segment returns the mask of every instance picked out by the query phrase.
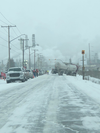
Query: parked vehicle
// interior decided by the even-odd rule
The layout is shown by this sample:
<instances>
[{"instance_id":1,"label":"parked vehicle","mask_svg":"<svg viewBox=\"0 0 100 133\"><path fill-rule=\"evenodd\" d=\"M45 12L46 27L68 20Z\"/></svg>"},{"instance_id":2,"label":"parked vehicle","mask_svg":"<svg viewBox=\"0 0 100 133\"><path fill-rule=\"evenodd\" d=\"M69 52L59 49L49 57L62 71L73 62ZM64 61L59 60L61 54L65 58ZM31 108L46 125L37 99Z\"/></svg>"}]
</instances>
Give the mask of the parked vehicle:
<instances>
[{"instance_id":1,"label":"parked vehicle","mask_svg":"<svg viewBox=\"0 0 100 133\"><path fill-rule=\"evenodd\" d=\"M31 69L27 69L25 70L27 73L27 78L30 79L28 78L33 78L33 73Z\"/></svg>"},{"instance_id":2,"label":"parked vehicle","mask_svg":"<svg viewBox=\"0 0 100 133\"><path fill-rule=\"evenodd\" d=\"M9 68L9 69L6 75L6 82L9 83L13 81L19 80L23 82L27 80L27 73L26 73L24 68L18 67L13 67Z\"/></svg>"},{"instance_id":3,"label":"parked vehicle","mask_svg":"<svg viewBox=\"0 0 100 133\"><path fill-rule=\"evenodd\" d=\"M43 70L39 70L39 75L43 75L43 73L44 75Z\"/></svg>"}]
</instances>

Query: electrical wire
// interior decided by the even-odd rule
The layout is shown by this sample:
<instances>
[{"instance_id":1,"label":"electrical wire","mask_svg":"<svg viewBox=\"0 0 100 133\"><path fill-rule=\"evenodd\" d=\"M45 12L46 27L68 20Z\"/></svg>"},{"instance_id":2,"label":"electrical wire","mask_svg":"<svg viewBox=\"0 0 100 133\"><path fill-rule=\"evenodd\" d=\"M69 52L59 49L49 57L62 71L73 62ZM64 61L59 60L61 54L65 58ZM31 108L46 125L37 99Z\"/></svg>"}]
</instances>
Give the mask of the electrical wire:
<instances>
[{"instance_id":1,"label":"electrical wire","mask_svg":"<svg viewBox=\"0 0 100 133\"><path fill-rule=\"evenodd\" d=\"M7 31L7 29L3 28L5 31L6 33Z\"/></svg>"},{"instance_id":2,"label":"electrical wire","mask_svg":"<svg viewBox=\"0 0 100 133\"><path fill-rule=\"evenodd\" d=\"M1 20L0 21L8 25L7 23Z\"/></svg>"},{"instance_id":3,"label":"electrical wire","mask_svg":"<svg viewBox=\"0 0 100 133\"><path fill-rule=\"evenodd\" d=\"M16 52L16 53L19 53L19 52L17 52L15 49L11 48L12 52L14 52L14 53ZM14 52L14 51L16 51Z\"/></svg>"},{"instance_id":4,"label":"electrical wire","mask_svg":"<svg viewBox=\"0 0 100 133\"><path fill-rule=\"evenodd\" d=\"M14 25L16 24L11 23L0 11L0 14L4 17L2 18L6 18L4 19L10 23L10 24ZM22 34L18 28L19 27L16 27L19 33ZM13 28L12 26L12 28L15 34L18 36L14 29ZM8 24L1 20L3 22L8 25Z\"/></svg>"},{"instance_id":5,"label":"electrical wire","mask_svg":"<svg viewBox=\"0 0 100 133\"><path fill-rule=\"evenodd\" d=\"M0 44L0 46L2 46L8 48L8 47L2 44ZM18 53L20 52L18 52L14 49L12 47L13 51L14 51ZM16 48L19 50L21 49L18 49L18 48L14 46Z\"/></svg>"},{"instance_id":6,"label":"electrical wire","mask_svg":"<svg viewBox=\"0 0 100 133\"><path fill-rule=\"evenodd\" d=\"M8 35L6 30L6 33L5 33L1 31L0 32L6 35L7 37ZM14 37L10 35L10 37L13 37L14 39ZM3 29L4 29L4 28L3 27Z\"/></svg>"},{"instance_id":7,"label":"electrical wire","mask_svg":"<svg viewBox=\"0 0 100 133\"><path fill-rule=\"evenodd\" d=\"M15 24L11 23L0 11L0 13L5 19L6 20L11 24L13 25ZM13 28L12 26L12 28L14 33L18 36L17 34ZM19 33L22 34L18 28L19 27L16 27ZM1 37L0 38L2 39L7 42L8 42L8 41ZM7 23L1 20L0 21L8 25ZM21 50L16 47L17 46L12 45L14 47L18 49L19 50ZM16 53L17 51L16 50L12 48ZM29 55L28 54L28 52L27 54L25 50L25 54ZM7 32L4 28L3 29ZM30 41L29 42L31 45ZM7 47L6 45L5 47ZM11 44L12 44L12 43L11 42ZM3 44L3 46L4 46L4 45Z\"/></svg>"},{"instance_id":8,"label":"electrical wire","mask_svg":"<svg viewBox=\"0 0 100 133\"><path fill-rule=\"evenodd\" d=\"M15 24L11 23L0 11L0 13L10 24L14 25Z\"/></svg>"},{"instance_id":9,"label":"electrical wire","mask_svg":"<svg viewBox=\"0 0 100 133\"><path fill-rule=\"evenodd\" d=\"M2 46L6 47L6 48L8 47L2 44L0 44Z\"/></svg>"},{"instance_id":10,"label":"electrical wire","mask_svg":"<svg viewBox=\"0 0 100 133\"><path fill-rule=\"evenodd\" d=\"M9 42L3 38L0 36L0 38L7 42Z\"/></svg>"},{"instance_id":11,"label":"electrical wire","mask_svg":"<svg viewBox=\"0 0 100 133\"><path fill-rule=\"evenodd\" d=\"M7 17L4 17L4 16L0 11L0 13L11 25L12 23L9 21L8 21L9 20L5 18ZM1 20L0 21L6 24L7 25L9 24ZM12 26L12 28L13 32L17 35L13 28ZM14 25L15 24L13 24L13 25Z\"/></svg>"},{"instance_id":12,"label":"electrical wire","mask_svg":"<svg viewBox=\"0 0 100 133\"><path fill-rule=\"evenodd\" d=\"M0 32L2 33L6 35L8 34L1 31Z\"/></svg>"},{"instance_id":13,"label":"electrical wire","mask_svg":"<svg viewBox=\"0 0 100 133\"><path fill-rule=\"evenodd\" d=\"M22 34L18 28L17 25L16 27L20 34Z\"/></svg>"},{"instance_id":14,"label":"electrical wire","mask_svg":"<svg viewBox=\"0 0 100 133\"><path fill-rule=\"evenodd\" d=\"M18 37L18 35L13 28L12 26L13 33L14 32Z\"/></svg>"}]
</instances>

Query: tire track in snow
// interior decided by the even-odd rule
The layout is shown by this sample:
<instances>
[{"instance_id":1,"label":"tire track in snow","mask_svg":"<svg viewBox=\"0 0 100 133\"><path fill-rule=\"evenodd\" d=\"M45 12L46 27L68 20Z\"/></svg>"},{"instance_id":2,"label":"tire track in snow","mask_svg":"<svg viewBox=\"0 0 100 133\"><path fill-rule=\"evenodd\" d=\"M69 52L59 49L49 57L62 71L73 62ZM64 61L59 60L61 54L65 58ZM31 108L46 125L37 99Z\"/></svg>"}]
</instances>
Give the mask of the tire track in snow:
<instances>
[{"instance_id":1,"label":"tire track in snow","mask_svg":"<svg viewBox=\"0 0 100 133\"><path fill-rule=\"evenodd\" d=\"M43 79L43 80L35 84L36 83L31 84L31 85L30 87L29 82L27 86L23 85L17 87L21 87L19 88L15 87L14 89L4 90L6 91L0 92L1 97L0 98L0 129L4 124L5 126L5 124L8 120L8 119L12 114L12 113L16 107L22 103L23 105L23 103L27 97L28 96L34 92L35 90L38 91L43 87L46 81ZM37 87L38 85L38 89Z\"/></svg>"}]
</instances>

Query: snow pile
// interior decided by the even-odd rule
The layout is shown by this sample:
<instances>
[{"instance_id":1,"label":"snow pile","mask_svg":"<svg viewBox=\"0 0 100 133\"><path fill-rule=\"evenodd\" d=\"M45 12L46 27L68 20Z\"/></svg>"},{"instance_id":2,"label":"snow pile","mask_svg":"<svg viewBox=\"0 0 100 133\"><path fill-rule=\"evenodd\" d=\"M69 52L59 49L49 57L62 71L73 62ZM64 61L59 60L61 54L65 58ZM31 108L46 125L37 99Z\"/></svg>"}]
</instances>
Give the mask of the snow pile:
<instances>
[{"instance_id":1,"label":"snow pile","mask_svg":"<svg viewBox=\"0 0 100 133\"><path fill-rule=\"evenodd\" d=\"M71 81L71 85L72 84L74 88L78 89L79 91L83 91L83 93L84 93L91 98L97 103L98 103L100 107L100 84L96 84L91 81L93 80L91 77L91 80L84 80L83 81L82 76L78 75L75 77L71 76L67 76L66 78L70 84ZM98 79L95 79L96 82L98 82Z\"/></svg>"},{"instance_id":2,"label":"snow pile","mask_svg":"<svg viewBox=\"0 0 100 133\"><path fill-rule=\"evenodd\" d=\"M100 79L94 78L95 77L85 76L85 79L88 80L92 81L92 82L100 84Z\"/></svg>"},{"instance_id":3,"label":"snow pile","mask_svg":"<svg viewBox=\"0 0 100 133\"><path fill-rule=\"evenodd\" d=\"M83 122L84 127L91 130L91 129L95 130L100 129L100 118L96 116L94 117L86 116L88 117L85 117L81 119Z\"/></svg>"},{"instance_id":4,"label":"snow pile","mask_svg":"<svg viewBox=\"0 0 100 133\"><path fill-rule=\"evenodd\" d=\"M0 79L0 91L3 91L9 89L13 87L19 86L21 84L17 82L19 82L20 81L16 82L13 82L9 84L6 83L6 80L2 79ZM20 83L22 84L24 84L24 83Z\"/></svg>"}]
</instances>

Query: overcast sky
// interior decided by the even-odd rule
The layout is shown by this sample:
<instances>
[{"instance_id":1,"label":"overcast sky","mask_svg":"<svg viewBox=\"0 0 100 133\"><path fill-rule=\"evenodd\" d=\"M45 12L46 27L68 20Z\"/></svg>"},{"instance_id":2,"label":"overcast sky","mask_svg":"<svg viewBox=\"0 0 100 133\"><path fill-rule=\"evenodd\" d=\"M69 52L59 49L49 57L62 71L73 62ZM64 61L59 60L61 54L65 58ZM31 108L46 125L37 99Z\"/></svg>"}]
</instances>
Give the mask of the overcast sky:
<instances>
[{"instance_id":1,"label":"overcast sky","mask_svg":"<svg viewBox=\"0 0 100 133\"><path fill-rule=\"evenodd\" d=\"M60 53L61 57L64 56L65 59L70 58L77 58L82 55L81 54L81 50L85 50L88 56L89 46L90 42L91 54L93 54L100 51L100 0L4 0L0 2L0 25L4 26L7 25L15 25L18 27L16 28L11 28L11 39L22 34L27 34L29 38L29 45L31 45L32 39L32 34L35 34L36 38L36 43L37 43L42 47L44 51L49 49L53 49L54 54L55 52ZM8 56L7 51L7 28L0 28L0 60L4 57ZM16 40L12 42L11 51L13 53L17 53L20 48L19 46L19 42L20 41ZM1 46L1 44L5 45L6 46ZM51 52L53 50L48 51ZM54 56L58 56L57 54Z\"/></svg>"}]
</instances>

